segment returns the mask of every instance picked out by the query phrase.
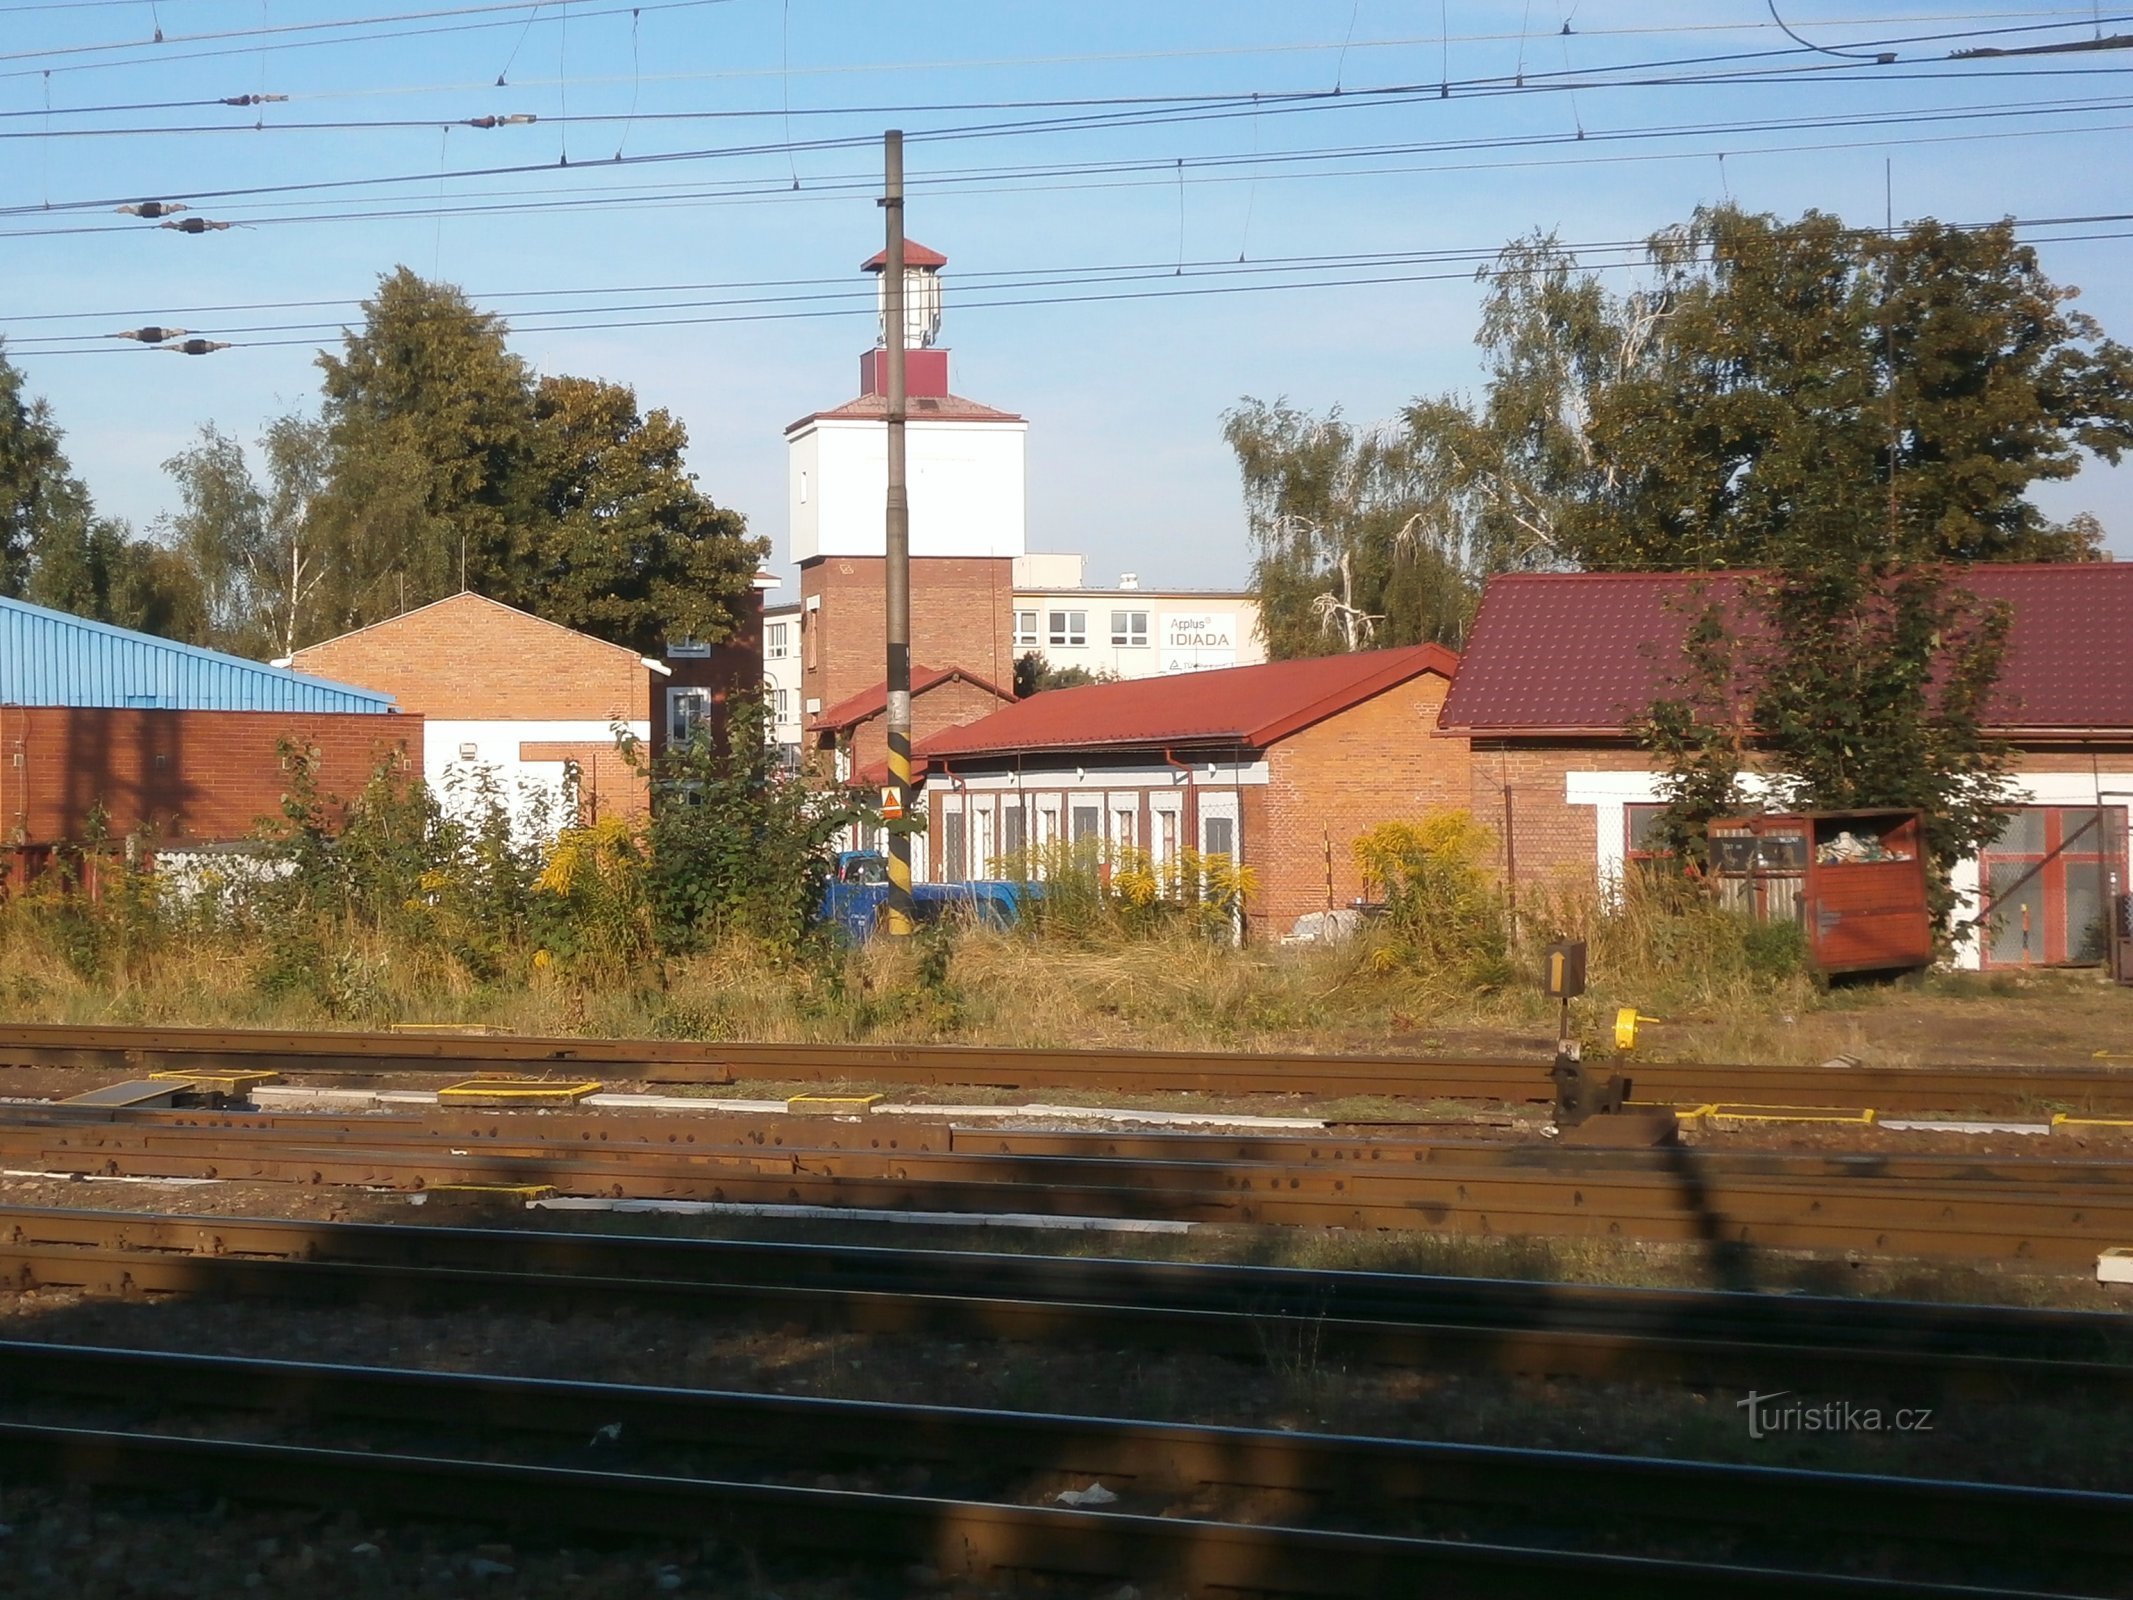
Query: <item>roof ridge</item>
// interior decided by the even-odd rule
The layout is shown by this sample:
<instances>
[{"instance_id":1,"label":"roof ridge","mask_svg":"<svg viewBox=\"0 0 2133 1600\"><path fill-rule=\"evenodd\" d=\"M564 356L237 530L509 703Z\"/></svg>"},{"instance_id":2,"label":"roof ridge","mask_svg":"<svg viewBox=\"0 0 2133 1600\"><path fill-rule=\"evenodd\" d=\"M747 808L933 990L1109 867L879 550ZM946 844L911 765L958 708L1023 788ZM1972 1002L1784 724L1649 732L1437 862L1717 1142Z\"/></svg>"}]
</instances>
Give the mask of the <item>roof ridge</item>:
<instances>
[{"instance_id":1,"label":"roof ridge","mask_svg":"<svg viewBox=\"0 0 2133 1600\"><path fill-rule=\"evenodd\" d=\"M639 652L553 620L470 589L457 592L299 648L292 656L333 645L383 627L402 622L430 610L465 599L470 599L629 656L633 661L642 662L644 658Z\"/></svg>"}]
</instances>

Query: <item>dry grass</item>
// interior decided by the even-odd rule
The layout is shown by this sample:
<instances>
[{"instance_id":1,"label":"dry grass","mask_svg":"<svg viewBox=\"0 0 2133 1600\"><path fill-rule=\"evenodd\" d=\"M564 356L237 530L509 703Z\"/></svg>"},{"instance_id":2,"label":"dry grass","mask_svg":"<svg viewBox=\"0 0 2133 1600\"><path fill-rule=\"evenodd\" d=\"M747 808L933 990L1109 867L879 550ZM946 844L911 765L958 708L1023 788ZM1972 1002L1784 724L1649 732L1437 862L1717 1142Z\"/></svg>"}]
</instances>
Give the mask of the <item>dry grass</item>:
<instances>
[{"instance_id":1,"label":"dry grass","mask_svg":"<svg viewBox=\"0 0 2133 1600\"><path fill-rule=\"evenodd\" d=\"M742 943L626 973L591 973L536 963L483 982L443 951L352 925L318 933L306 983L272 983L273 951L222 932L169 933L89 956L55 936L50 922L0 908L0 1015L14 1020L368 1028L396 1022L475 1023L528 1033L808 1042L939 1041L1045 1046L1491 1054L1541 1049L1554 1034L1554 1009L1525 981L1475 989L1410 965L1381 937L1335 946L1229 948L1180 931L1146 938L1045 936L966 929L950 940L795 958ZM1539 945L1558 932L1592 940L1592 989L1572 1017L1594 1054L1610 1051L1613 1012L1624 1005L1664 1020L1644 1027L1639 1051L1647 1056L1798 1063L1845 1053L1873 1063L2082 1060L2133 1047L2133 994L2084 973L1934 976L1888 985L1825 988L1745 945L1738 927L1645 905L1614 909L1569 894L1523 906L1517 971L1537 965Z\"/></svg>"}]
</instances>

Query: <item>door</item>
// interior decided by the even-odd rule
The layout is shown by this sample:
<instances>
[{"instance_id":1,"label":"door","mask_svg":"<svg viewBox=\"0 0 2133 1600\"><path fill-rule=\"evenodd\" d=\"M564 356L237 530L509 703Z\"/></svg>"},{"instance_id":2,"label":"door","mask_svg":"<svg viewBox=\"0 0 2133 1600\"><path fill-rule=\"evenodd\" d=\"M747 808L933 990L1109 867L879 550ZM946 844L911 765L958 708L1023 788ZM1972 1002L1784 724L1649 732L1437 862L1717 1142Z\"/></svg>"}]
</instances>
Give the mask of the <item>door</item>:
<instances>
[{"instance_id":1,"label":"door","mask_svg":"<svg viewBox=\"0 0 2133 1600\"><path fill-rule=\"evenodd\" d=\"M2096 963L2107 958L2110 884L2123 879L2122 858L2127 826L2126 807L2026 807L2011 812L2001 835L1983 852L1980 867L1985 933L1982 944L1984 965L2005 966Z\"/></svg>"}]
</instances>

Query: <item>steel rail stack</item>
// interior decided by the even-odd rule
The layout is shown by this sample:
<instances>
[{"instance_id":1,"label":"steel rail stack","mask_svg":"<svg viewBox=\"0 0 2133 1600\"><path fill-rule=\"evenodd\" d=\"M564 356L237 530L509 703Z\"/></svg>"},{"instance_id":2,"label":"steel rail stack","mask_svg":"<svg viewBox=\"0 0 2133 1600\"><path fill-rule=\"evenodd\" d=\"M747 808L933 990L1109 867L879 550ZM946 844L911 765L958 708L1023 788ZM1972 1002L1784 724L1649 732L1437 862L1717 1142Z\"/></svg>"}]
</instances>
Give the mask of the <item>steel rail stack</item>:
<instances>
[{"instance_id":1,"label":"steel rail stack","mask_svg":"<svg viewBox=\"0 0 2133 1600\"><path fill-rule=\"evenodd\" d=\"M1526 1103L1551 1095L1545 1058L1468 1060L1356 1055L1244 1055L1226 1052L1044 1050L952 1045L741 1044L414 1033L285 1033L249 1030L11 1024L0 1028L0 1065L132 1072L269 1067L285 1074L338 1077L561 1071L651 1083L828 1082L911 1087L965 1086L1114 1093L1273 1094L1331 1100L1365 1096ZM1872 1107L1886 1113L1969 1112L2002 1115L2060 1109L2096 1116L2133 1116L2133 1071L2111 1066L1788 1067L1640 1061L1630 1068L1638 1097L1660 1103Z\"/></svg>"},{"instance_id":2,"label":"steel rail stack","mask_svg":"<svg viewBox=\"0 0 2133 1600\"><path fill-rule=\"evenodd\" d=\"M1447 1143L1242 1142L1218 1137L1161 1145L1165 1158L1093 1148L1076 1154L1050 1134L1024 1149L1020 1136L897 1126L837 1130L829 1120L611 1119L601 1115L370 1117L174 1112L13 1105L0 1109L0 1164L11 1170L84 1176L201 1178L413 1190L468 1187L697 1203L994 1215L1019 1214L1506 1235L1529 1234L1759 1248L1844 1250L2080 1267L2133 1238L2133 1163L1803 1156L1674 1149L1629 1153Z\"/></svg>"}]
</instances>

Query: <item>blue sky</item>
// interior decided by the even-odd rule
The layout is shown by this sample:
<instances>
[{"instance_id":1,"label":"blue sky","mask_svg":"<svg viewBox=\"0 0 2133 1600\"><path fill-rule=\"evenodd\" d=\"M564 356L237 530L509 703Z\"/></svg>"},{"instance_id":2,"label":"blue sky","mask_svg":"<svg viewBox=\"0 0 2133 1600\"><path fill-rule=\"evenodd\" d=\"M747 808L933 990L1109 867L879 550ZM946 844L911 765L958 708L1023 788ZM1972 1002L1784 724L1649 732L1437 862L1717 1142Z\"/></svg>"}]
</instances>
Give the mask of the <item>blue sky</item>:
<instances>
[{"instance_id":1,"label":"blue sky","mask_svg":"<svg viewBox=\"0 0 2133 1600\"><path fill-rule=\"evenodd\" d=\"M1250 558L1221 413L1247 394L1379 420L1416 395L1475 384L1473 253L1540 228L1574 243L1632 241L1715 199L1788 214L1815 206L1863 223L1894 216L2065 218L2133 213L2133 51L1954 65L1950 50L2133 31L2126 9L1798 0L1779 9L1801 37L1840 51L1896 38L1892 67L1800 50L1755 3L1291 3L882 6L839 0L583 0L545 4L264 0L0 2L0 327L102 507L146 527L173 499L160 464L209 419L249 441L270 415L316 403L315 353L395 264L455 282L514 323L513 345L539 367L624 381L686 421L701 483L784 550L784 424L851 396L873 318L858 263L880 246L878 134L893 123L909 130L910 234L949 254L947 326L958 392L1029 417L1031 547L1086 551L1093 582L1133 569L1148 583L1241 583ZM2036 229L2045 269L2123 340L2133 329L2125 221ZM2053 515L2092 509L2133 557L2133 468L2095 468L2038 496ZM242 226L192 237L111 213L113 201L239 188L194 210ZM193 360L81 336L160 321L237 344ZM1147 122L1152 105L1034 109L1011 102L1258 94ZM1453 252L1450 261L1278 272L1276 258ZM956 134L1019 120L1130 114L1140 125ZM1754 53L1763 81L1710 82L1719 57ZM256 108L166 105L263 92L291 97ZM309 25L389 14L414 19L350 30ZM516 114L537 122L479 131L462 119ZM1199 290L1304 281L1310 286L1233 295Z\"/></svg>"}]
</instances>

